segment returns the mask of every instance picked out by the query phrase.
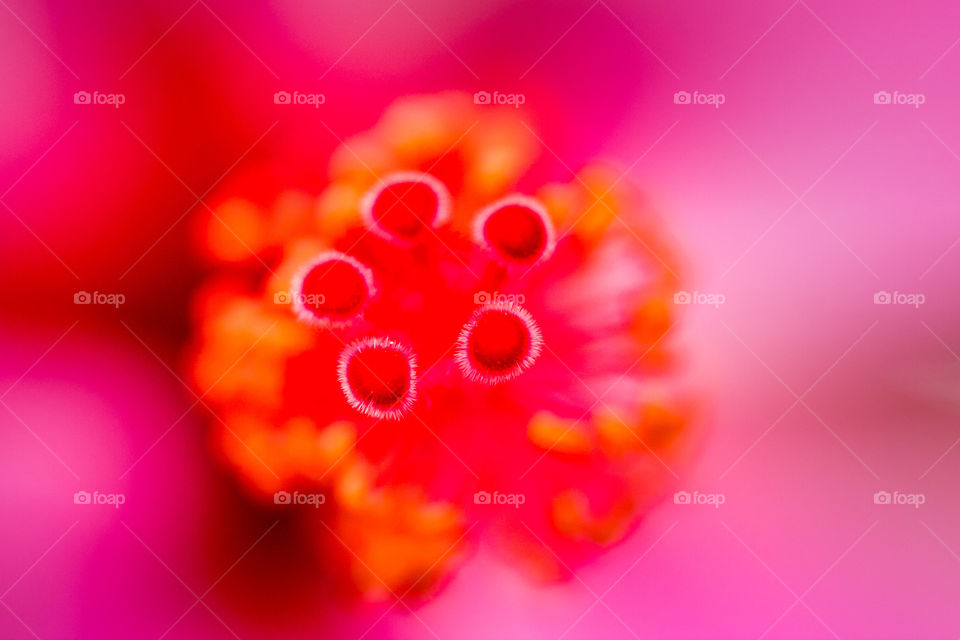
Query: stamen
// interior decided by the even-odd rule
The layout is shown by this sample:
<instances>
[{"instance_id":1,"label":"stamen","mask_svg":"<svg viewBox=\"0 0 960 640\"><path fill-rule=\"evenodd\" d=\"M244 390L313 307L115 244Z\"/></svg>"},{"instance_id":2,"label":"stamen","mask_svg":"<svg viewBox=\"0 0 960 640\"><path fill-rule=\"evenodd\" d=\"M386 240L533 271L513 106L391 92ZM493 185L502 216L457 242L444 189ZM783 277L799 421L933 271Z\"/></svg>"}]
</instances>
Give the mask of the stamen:
<instances>
[{"instance_id":1,"label":"stamen","mask_svg":"<svg viewBox=\"0 0 960 640\"><path fill-rule=\"evenodd\" d=\"M458 339L455 357L464 376L471 380L491 385L507 381L519 375L533 364L541 352L543 343L540 330L530 314L516 304L499 302L486 305L477 310L463 328Z\"/></svg>"},{"instance_id":2,"label":"stamen","mask_svg":"<svg viewBox=\"0 0 960 640\"><path fill-rule=\"evenodd\" d=\"M450 217L451 197L446 187L437 179L427 174L414 172L398 172L388 176L366 193L361 202L361 213L368 227L383 238L406 246L418 239L428 227L438 227Z\"/></svg>"},{"instance_id":3,"label":"stamen","mask_svg":"<svg viewBox=\"0 0 960 640\"><path fill-rule=\"evenodd\" d=\"M475 242L486 246L507 263L531 264L549 257L555 246L555 232L552 221L543 205L533 198L520 195L512 195L497 201L481 210L474 220L473 232Z\"/></svg>"},{"instance_id":4,"label":"stamen","mask_svg":"<svg viewBox=\"0 0 960 640\"><path fill-rule=\"evenodd\" d=\"M367 337L355 341L341 353L338 364L338 377L341 388L351 406L362 413L377 419L400 419L414 404L416 397L416 358L410 348L393 339Z\"/></svg>"},{"instance_id":5,"label":"stamen","mask_svg":"<svg viewBox=\"0 0 960 640\"><path fill-rule=\"evenodd\" d=\"M375 292L372 273L369 268L350 256L336 251L328 251L317 256L304 266L294 278L292 286L293 308L298 317L305 322L318 325L340 324L351 320L359 315Z\"/></svg>"}]
</instances>

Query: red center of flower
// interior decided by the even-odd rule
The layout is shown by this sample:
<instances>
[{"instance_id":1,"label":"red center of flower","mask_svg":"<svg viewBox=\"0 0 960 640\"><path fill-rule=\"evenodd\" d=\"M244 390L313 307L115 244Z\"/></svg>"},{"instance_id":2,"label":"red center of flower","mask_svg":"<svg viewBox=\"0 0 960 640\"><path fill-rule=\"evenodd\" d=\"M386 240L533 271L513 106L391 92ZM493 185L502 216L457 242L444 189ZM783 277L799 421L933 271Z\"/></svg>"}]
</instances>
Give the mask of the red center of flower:
<instances>
[{"instance_id":1,"label":"red center of flower","mask_svg":"<svg viewBox=\"0 0 960 640\"><path fill-rule=\"evenodd\" d=\"M423 181L406 180L393 182L381 189L373 201L370 213L374 223L382 229L403 240L412 240L426 227L436 224L440 209L440 196L432 186Z\"/></svg>"},{"instance_id":2,"label":"red center of flower","mask_svg":"<svg viewBox=\"0 0 960 640\"><path fill-rule=\"evenodd\" d=\"M372 294L372 280L368 269L357 261L343 254L331 252L321 256L306 268L294 293L295 297L294 302L297 312L306 320L323 320L328 319L341 320L349 318L360 312Z\"/></svg>"},{"instance_id":3,"label":"red center of flower","mask_svg":"<svg viewBox=\"0 0 960 640\"><path fill-rule=\"evenodd\" d=\"M539 330L530 315L520 308L509 304L494 304L485 307L478 311L462 330L457 357L464 374L471 379L490 384L494 384L511 379L533 364L540 352L542 341Z\"/></svg>"},{"instance_id":4,"label":"red center of flower","mask_svg":"<svg viewBox=\"0 0 960 640\"><path fill-rule=\"evenodd\" d=\"M401 417L412 405L415 398L415 360L404 347L390 339L365 338L348 347L342 354L339 369L341 386L351 406L360 411L374 417L395 419Z\"/></svg>"}]
</instances>

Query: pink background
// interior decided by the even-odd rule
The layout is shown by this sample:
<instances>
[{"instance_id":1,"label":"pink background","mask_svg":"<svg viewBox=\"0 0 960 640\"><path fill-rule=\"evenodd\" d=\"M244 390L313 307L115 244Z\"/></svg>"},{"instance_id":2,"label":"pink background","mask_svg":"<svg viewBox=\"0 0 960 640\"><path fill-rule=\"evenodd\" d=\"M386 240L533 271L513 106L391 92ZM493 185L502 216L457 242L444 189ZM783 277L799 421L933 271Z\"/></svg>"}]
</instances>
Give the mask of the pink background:
<instances>
[{"instance_id":1,"label":"pink background","mask_svg":"<svg viewBox=\"0 0 960 640\"><path fill-rule=\"evenodd\" d=\"M360 637L387 608L342 603L315 581L285 582L282 530L272 530L233 568L233 563L269 528L269 519L235 526L242 504L207 454L203 412L195 409L175 423L194 401L177 379L189 296L203 272L191 257L192 214L177 222L227 169L233 178L271 158L287 159L291 185L319 180L336 141L363 130L398 96L448 89L525 94L518 117L538 128L545 146L535 178L563 180L595 155L612 159L649 192L683 255L689 290L724 295L724 305L684 308L690 386L704 394L706 437L695 465L678 471L677 489L724 494L722 507L665 504L628 540L560 584L532 585L483 545L436 598L389 611L365 637L516 638L954 638L960 635L960 446L960 307L955 303L960 262L960 120L960 8L948 2L507 2L234 3L212 0L134 4L7 1L0 9L0 121L5 147L0 170L0 250L3 256L0 386L2 538L0 560L0 638L159 638L253 638ZM282 109L271 103L275 90L322 91L328 98L321 111ZM120 510L84 509L70 499L80 489L124 492L130 499ZM129 302L119 310L71 305L76 289L124 292ZM128 102L118 109L72 104L75 90L123 92ZM874 305L877 291L923 293L923 306ZM922 507L873 504L877 491L924 494ZM724 94L722 107L674 104L676 91ZM924 95L921 107L874 104L880 90ZM256 584L245 578L265 571L276 579Z\"/></svg>"}]
</instances>

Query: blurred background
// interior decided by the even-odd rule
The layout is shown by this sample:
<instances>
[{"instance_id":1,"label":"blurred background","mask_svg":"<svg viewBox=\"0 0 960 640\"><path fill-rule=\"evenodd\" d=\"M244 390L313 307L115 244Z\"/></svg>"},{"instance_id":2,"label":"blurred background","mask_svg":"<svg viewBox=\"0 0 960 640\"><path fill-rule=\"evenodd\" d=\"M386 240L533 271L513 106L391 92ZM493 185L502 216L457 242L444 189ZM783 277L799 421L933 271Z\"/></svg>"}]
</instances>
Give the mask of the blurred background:
<instances>
[{"instance_id":1,"label":"blurred background","mask_svg":"<svg viewBox=\"0 0 960 640\"><path fill-rule=\"evenodd\" d=\"M620 0L479 3L390 0L363 3L172 1L146 4L0 1L0 128L5 146L0 162L0 299L3 549L0 559L0 636L7 638L430 638L821 638L949 638L960 636L960 466L960 307L956 303L960 245L960 7L948 2L628 2ZM692 386L703 395L705 438L696 461L677 478L677 490L722 497L720 506L667 503L650 514L631 538L557 584L534 585L480 544L442 591L409 607L346 602L317 582L288 579L299 560L283 557L284 532L248 518L229 478L210 459L204 410L181 381L191 295L205 275L196 248L198 214L225 190L268 161L280 186L314 188L323 184L330 152L343 140L370 127L397 97L451 89L524 95L516 116L537 130L543 147L535 178L566 181L592 157L611 160L650 195L683 259L690 293L721 295L722 305L688 304L680 329ZM131 495L119 509L83 509L70 498L79 489ZM274 104L276 91L323 93L320 107ZM123 294L122 306L73 304L77 291Z\"/></svg>"}]
</instances>

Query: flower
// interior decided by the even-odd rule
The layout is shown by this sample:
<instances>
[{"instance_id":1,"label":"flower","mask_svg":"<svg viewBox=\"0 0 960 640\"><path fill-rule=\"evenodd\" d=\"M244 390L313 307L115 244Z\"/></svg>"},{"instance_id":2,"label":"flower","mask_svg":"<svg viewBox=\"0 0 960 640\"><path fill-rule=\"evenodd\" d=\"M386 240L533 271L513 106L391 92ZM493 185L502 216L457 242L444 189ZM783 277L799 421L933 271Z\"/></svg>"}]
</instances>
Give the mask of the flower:
<instances>
[{"instance_id":1,"label":"flower","mask_svg":"<svg viewBox=\"0 0 960 640\"><path fill-rule=\"evenodd\" d=\"M222 201L201 235L215 272L197 298L192 378L219 416L218 450L256 496L296 490L322 492L327 500L304 516L316 525L317 549L346 559L351 583L369 597L429 588L447 573L483 530L510 556L543 576L561 575L561 565L579 561L622 538L662 493L673 461L684 451L687 408L671 384L670 308L674 276L664 257L673 258L645 204L609 169L588 166L569 184L549 184L528 193L516 188L538 149L533 133L511 115L455 93L399 100L374 129L344 143L332 158L329 184L319 195L283 192L268 206L230 196Z\"/></svg>"}]
</instances>

